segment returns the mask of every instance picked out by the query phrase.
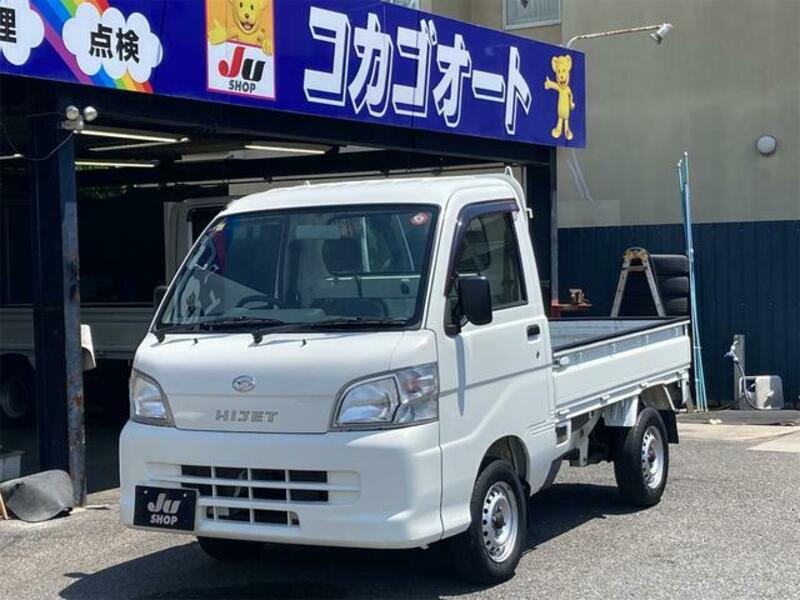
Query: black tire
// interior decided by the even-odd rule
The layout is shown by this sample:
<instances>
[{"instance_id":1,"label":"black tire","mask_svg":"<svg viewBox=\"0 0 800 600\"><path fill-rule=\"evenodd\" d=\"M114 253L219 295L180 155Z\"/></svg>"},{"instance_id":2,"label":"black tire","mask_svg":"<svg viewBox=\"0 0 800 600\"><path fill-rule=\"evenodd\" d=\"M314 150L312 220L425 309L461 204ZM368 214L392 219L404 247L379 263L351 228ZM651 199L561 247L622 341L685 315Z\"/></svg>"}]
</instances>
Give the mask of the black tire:
<instances>
[{"instance_id":1,"label":"black tire","mask_svg":"<svg viewBox=\"0 0 800 600\"><path fill-rule=\"evenodd\" d=\"M527 495L514 469L507 461L497 460L486 465L477 478L473 490L470 507L472 521L468 530L449 541L455 568L465 580L482 584L496 584L511 579L520 560L527 530ZM515 535L506 537L503 544L503 530L506 526L515 531ZM489 547L500 555L495 558L491 557ZM487 533L485 528L498 533L497 538ZM512 502L516 509L515 514L512 508ZM491 496L490 491L496 495Z\"/></svg>"},{"instance_id":2,"label":"black tire","mask_svg":"<svg viewBox=\"0 0 800 600\"><path fill-rule=\"evenodd\" d=\"M689 315L689 299L685 297L662 297L662 302L666 315L671 316L685 316Z\"/></svg>"},{"instance_id":3,"label":"black tire","mask_svg":"<svg viewBox=\"0 0 800 600\"><path fill-rule=\"evenodd\" d=\"M689 277L681 275L683 276L662 276L658 278L658 286L662 296L688 296L689 292Z\"/></svg>"},{"instance_id":4,"label":"black tire","mask_svg":"<svg viewBox=\"0 0 800 600\"><path fill-rule=\"evenodd\" d=\"M10 422L23 423L30 421L35 413L35 398L34 379L32 369L26 365L18 363L4 363L0 368L2 375L0 382L0 417Z\"/></svg>"},{"instance_id":5,"label":"black tire","mask_svg":"<svg viewBox=\"0 0 800 600\"><path fill-rule=\"evenodd\" d=\"M256 560L259 556L264 544L252 541L202 537L198 537L197 540L202 550L210 557L218 561L230 563L251 561Z\"/></svg>"},{"instance_id":6,"label":"black tire","mask_svg":"<svg viewBox=\"0 0 800 600\"><path fill-rule=\"evenodd\" d=\"M654 300L650 296L632 297L626 297L623 301L620 312L621 316L657 316L657 312ZM685 297L668 297L664 296L662 299L662 305L667 316L685 316L689 314L689 300Z\"/></svg>"},{"instance_id":7,"label":"black tire","mask_svg":"<svg viewBox=\"0 0 800 600\"><path fill-rule=\"evenodd\" d=\"M681 297L688 296L689 292L689 277L684 275L677 276L670 275L666 276L661 276L656 278L657 286L662 297ZM645 297L650 298L652 295L647 278L642 274L630 274L625 289L625 297Z\"/></svg>"},{"instance_id":8,"label":"black tire","mask_svg":"<svg viewBox=\"0 0 800 600\"><path fill-rule=\"evenodd\" d=\"M689 274L689 265L688 258L684 255L652 254L650 258L656 273L659 276L685 276Z\"/></svg>"},{"instance_id":9,"label":"black tire","mask_svg":"<svg viewBox=\"0 0 800 600\"><path fill-rule=\"evenodd\" d=\"M666 486L669 468L669 447L667 433L662 419L658 411L652 408L645 408L639 415L635 426L622 433L614 461L614 472L620 494L626 503L638 507L648 507L659 503ZM656 443L653 439L660 440L660 445L656 446L650 445Z\"/></svg>"}]
</instances>

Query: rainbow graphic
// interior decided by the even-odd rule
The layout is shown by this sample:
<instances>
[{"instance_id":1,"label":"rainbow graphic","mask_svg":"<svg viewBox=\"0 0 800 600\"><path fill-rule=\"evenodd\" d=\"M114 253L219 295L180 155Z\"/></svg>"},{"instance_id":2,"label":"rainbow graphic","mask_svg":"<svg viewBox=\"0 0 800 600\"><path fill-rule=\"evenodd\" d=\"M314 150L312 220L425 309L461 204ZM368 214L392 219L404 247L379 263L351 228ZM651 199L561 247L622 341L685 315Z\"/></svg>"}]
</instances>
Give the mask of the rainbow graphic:
<instances>
[{"instance_id":1,"label":"rainbow graphic","mask_svg":"<svg viewBox=\"0 0 800 600\"><path fill-rule=\"evenodd\" d=\"M139 83L133 80L127 72L122 78L114 79L107 75L102 67L95 75L89 76L81 71L73 54L68 51L63 42L61 35L62 29L66 21L75 15L78 6L85 2L93 4L101 14L110 6L108 0L35 0L30 5L42 18L45 29L45 38L66 64L80 83L85 84L138 92L153 93L153 89L149 82Z\"/></svg>"}]
</instances>

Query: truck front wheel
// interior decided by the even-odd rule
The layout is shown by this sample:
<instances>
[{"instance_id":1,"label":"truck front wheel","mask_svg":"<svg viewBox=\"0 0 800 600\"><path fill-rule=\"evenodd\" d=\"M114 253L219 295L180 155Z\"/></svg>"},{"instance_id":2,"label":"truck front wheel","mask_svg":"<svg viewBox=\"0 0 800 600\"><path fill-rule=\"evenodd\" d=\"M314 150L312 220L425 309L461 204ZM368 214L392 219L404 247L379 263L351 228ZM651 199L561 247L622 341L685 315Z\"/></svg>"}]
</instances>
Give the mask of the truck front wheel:
<instances>
[{"instance_id":1,"label":"truck front wheel","mask_svg":"<svg viewBox=\"0 0 800 600\"><path fill-rule=\"evenodd\" d=\"M243 562L257 559L261 551L263 544L252 541L202 537L196 538L201 548L209 557L222 562Z\"/></svg>"},{"instance_id":2,"label":"truck front wheel","mask_svg":"<svg viewBox=\"0 0 800 600\"><path fill-rule=\"evenodd\" d=\"M652 408L646 408L639 414L635 426L630 428L621 438L614 462L615 477L621 496L626 503L643 507L653 506L659 502L666 486L669 466L669 449L666 428L658 411Z\"/></svg>"},{"instance_id":3,"label":"truck front wheel","mask_svg":"<svg viewBox=\"0 0 800 600\"><path fill-rule=\"evenodd\" d=\"M507 461L497 460L487 464L475 482L470 504L472 521L468 530L452 539L451 544L456 568L465 579L478 583L493 584L505 581L513 576L520 558L527 531L527 499L522 485L513 467Z\"/></svg>"}]
</instances>

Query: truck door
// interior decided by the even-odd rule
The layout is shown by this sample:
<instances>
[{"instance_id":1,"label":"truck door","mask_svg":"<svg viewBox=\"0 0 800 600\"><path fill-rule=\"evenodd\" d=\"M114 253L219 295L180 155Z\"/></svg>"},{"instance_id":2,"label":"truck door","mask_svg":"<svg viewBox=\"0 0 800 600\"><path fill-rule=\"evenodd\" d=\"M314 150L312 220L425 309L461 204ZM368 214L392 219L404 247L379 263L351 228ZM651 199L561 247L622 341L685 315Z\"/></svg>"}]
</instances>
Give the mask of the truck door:
<instances>
[{"instance_id":1,"label":"truck door","mask_svg":"<svg viewBox=\"0 0 800 600\"><path fill-rule=\"evenodd\" d=\"M460 275L477 274L487 278L491 288L493 321L486 325L462 324L460 332L442 336L439 346L441 388L440 405L440 423L443 460L443 519L448 520L448 504L452 503L452 518L458 521L463 517L463 498L468 498L482 457L492 443L509 435L517 437L527 445L533 436L547 429L550 401L546 339L547 327L530 244L523 248L520 243L526 233L526 223L515 201L503 200L466 205L458 217L449 266L452 280ZM445 331L452 322L453 308L458 299L455 285L450 285L444 305ZM522 256L529 268L523 269Z\"/></svg>"}]
</instances>

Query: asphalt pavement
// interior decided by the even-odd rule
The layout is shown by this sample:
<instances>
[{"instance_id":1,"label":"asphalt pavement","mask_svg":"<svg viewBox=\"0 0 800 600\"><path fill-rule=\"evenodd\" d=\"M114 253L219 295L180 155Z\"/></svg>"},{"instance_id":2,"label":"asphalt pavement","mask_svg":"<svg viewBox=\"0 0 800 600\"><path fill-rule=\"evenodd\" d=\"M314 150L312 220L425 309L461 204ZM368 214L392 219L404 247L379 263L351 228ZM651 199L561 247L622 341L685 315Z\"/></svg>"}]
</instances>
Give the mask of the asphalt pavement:
<instances>
[{"instance_id":1,"label":"asphalt pavement","mask_svg":"<svg viewBox=\"0 0 800 600\"><path fill-rule=\"evenodd\" d=\"M733 427L716 430L714 425L682 425L683 443L673 447L668 489L660 505L647 510L634 511L619 502L610 465L604 464L582 469L563 468L555 486L531 499L531 518L526 551L513 581L487 589L459 582L452 573L443 547L406 551L373 551L281 546L269 546L255 562L239 565L219 564L205 556L191 537L128 530L119 524L116 489L90 496L93 506L66 517L34 526L17 521L0 522L0 598L124 599L193 598L527 598L570 599L593 598L679 599L800 598L800 429L765 425L758 431Z\"/></svg>"}]
</instances>

